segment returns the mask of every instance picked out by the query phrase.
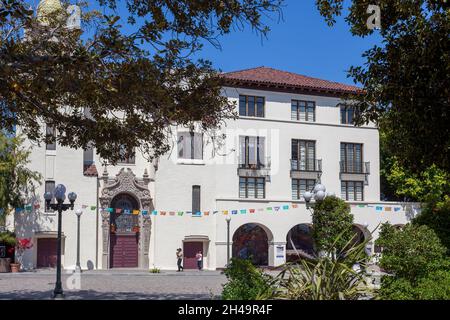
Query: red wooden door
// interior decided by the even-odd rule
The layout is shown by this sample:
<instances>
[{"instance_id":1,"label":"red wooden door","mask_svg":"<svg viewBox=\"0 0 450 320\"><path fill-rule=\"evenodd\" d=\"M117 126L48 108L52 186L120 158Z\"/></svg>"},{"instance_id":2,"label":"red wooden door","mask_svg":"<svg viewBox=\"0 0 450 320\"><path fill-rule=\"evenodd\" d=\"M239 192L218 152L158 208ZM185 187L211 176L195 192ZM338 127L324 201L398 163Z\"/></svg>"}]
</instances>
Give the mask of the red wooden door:
<instances>
[{"instance_id":1,"label":"red wooden door","mask_svg":"<svg viewBox=\"0 0 450 320\"><path fill-rule=\"evenodd\" d=\"M110 234L110 268L134 268L138 267L138 235L133 233L134 234Z\"/></svg>"},{"instance_id":2,"label":"red wooden door","mask_svg":"<svg viewBox=\"0 0 450 320\"><path fill-rule=\"evenodd\" d=\"M197 269L197 263L196 254L200 251L204 252L203 251L203 243L201 242L184 242L184 258L183 265L185 269Z\"/></svg>"},{"instance_id":3,"label":"red wooden door","mask_svg":"<svg viewBox=\"0 0 450 320\"><path fill-rule=\"evenodd\" d=\"M37 240L37 268L55 268L57 263L57 238L42 238Z\"/></svg>"}]
</instances>

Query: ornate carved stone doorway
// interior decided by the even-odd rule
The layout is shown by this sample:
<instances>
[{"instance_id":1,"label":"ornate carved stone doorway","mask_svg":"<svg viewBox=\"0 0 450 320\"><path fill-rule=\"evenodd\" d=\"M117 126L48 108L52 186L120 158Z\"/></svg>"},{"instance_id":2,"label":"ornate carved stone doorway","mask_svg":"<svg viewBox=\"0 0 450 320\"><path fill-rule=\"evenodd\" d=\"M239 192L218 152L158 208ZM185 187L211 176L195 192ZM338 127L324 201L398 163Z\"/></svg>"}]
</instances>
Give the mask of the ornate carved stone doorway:
<instances>
[{"instance_id":1,"label":"ornate carved stone doorway","mask_svg":"<svg viewBox=\"0 0 450 320\"><path fill-rule=\"evenodd\" d=\"M121 195L128 195L129 199L135 200L135 203L130 205L136 207L137 205L139 210L147 210L150 214L146 215L139 214L138 219L140 232L138 244L138 266L142 269L149 269L149 249L151 226L150 212L153 210L152 200L148 186L150 179L146 171L141 179L137 178L129 168L122 168L115 178L110 178L105 168L102 176L103 186L101 193L100 204L103 209L111 207L120 204L121 198L126 199ZM102 245L102 267L110 269L110 230L111 214L105 210L101 210L102 220L102 234L103 238ZM127 205L124 201L123 205Z\"/></svg>"}]
</instances>

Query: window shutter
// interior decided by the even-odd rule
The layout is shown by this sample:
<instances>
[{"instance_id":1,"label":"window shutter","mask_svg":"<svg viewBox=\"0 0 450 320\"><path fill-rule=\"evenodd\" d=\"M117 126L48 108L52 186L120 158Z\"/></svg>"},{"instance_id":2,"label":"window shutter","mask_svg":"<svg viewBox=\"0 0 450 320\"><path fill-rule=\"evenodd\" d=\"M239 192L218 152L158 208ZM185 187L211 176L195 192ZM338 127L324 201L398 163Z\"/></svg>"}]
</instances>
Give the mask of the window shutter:
<instances>
[{"instance_id":1,"label":"window shutter","mask_svg":"<svg viewBox=\"0 0 450 320\"><path fill-rule=\"evenodd\" d=\"M246 147L245 142L245 136L240 136L239 139L239 165L241 165L245 164Z\"/></svg>"},{"instance_id":2,"label":"window shutter","mask_svg":"<svg viewBox=\"0 0 450 320\"><path fill-rule=\"evenodd\" d=\"M258 149L259 163L263 165L267 164L266 163L265 154L265 137L258 137Z\"/></svg>"},{"instance_id":3,"label":"window shutter","mask_svg":"<svg viewBox=\"0 0 450 320\"><path fill-rule=\"evenodd\" d=\"M249 137L248 151L249 153L249 164L256 164L257 162L257 140L256 142L257 138L255 137Z\"/></svg>"},{"instance_id":4,"label":"window shutter","mask_svg":"<svg viewBox=\"0 0 450 320\"><path fill-rule=\"evenodd\" d=\"M199 133L195 133L194 136L194 158L197 159L203 159L203 134Z\"/></svg>"}]
</instances>

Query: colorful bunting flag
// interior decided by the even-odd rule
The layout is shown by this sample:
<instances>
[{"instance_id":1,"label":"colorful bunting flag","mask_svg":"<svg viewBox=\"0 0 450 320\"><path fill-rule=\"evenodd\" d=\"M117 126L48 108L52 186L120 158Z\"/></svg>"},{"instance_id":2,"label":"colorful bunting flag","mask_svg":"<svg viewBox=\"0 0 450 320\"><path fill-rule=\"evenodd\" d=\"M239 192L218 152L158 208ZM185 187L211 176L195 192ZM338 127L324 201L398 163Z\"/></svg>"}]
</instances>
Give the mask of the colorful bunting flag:
<instances>
[{"instance_id":1,"label":"colorful bunting flag","mask_svg":"<svg viewBox=\"0 0 450 320\"><path fill-rule=\"evenodd\" d=\"M397 207L393 209L395 210L393 211L397 212L401 210L401 208L399 207Z\"/></svg>"},{"instance_id":2,"label":"colorful bunting flag","mask_svg":"<svg viewBox=\"0 0 450 320\"><path fill-rule=\"evenodd\" d=\"M292 207L293 208L298 208L298 205L297 204L293 204Z\"/></svg>"},{"instance_id":3,"label":"colorful bunting flag","mask_svg":"<svg viewBox=\"0 0 450 320\"><path fill-rule=\"evenodd\" d=\"M234 215L238 214L238 211L236 210L232 210L232 214Z\"/></svg>"},{"instance_id":4,"label":"colorful bunting flag","mask_svg":"<svg viewBox=\"0 0 450 320\"><path fill-rule=\"evenodd\" d=\"M273 208L276 210L274 211L278 211L281 209L279 208L281 207L277 206Z\"/></svg>"},{"instance_id":5,"label":"colorful bunting flag","mask_svg":"<svg viewBox=\"0 0 450 320\"><path fill-rule=\"evenodd\" d=\"M139 215L140 211L141 210L133 210L132 213L134 215Z\"/></svg>"},{"instance_id":6,"label":"colorful bunting flag","mask_svg":"<svg viewBox=\"0 0 450 320\"><path fill-rule=\"evenodd\" d=\"M205 216L209 216L210 214L210 212L209 211L205 211L204 214Z\"/></svg>"},{"instance_id":7,"label":"colorful bunting flag","mask_svg":"<svg viewBox=\"0 0 450 320\"><path fill-rule=\"evenodd\" d=\"M223 212L223 215L228 215L229 211L228 213L228 210L221 211Z\"/></svg>"},{"instance_id":8,"label":"colorful bunting flag","mask_svg":"<svg viewBox=\"0 0 450 320\"><path fill-rule=\"evenodd\" d=\"M82 207L82 209L84 209L88 208L88 205L83 204Z\"/></svg>"},{"instance_id":9,"label":"colorful bunting flag","mask_svg":"<svg viewBox=\"0 0 450 320\"><path fill-rule=\"evenodd\" d=\"M116 208L116 213L119 214L123 211L122 210L121 208Z\"/></svg>"},{"instance_id":10,"label":"colorful bunting flag","mask_svg":"<svg viewBox=\"0 0 450 320\"><path fill-rule=\"evenodd\" d=\"M366 205L362 204L358 205L359 208L365 208Z\"/></svg>"},{"instance_id":11,"label":"colorful bunting flag","mask_svg":"<svg viewBox=\"0 0 450 320\"><path fill-rule=\"evenodd\" d=\"M125 209L124 210L124 214L126 215L130 215L131 214L131 210Z\"/></svg>"},{"instance_id":12,"label":"colorful bunting flag","mask_svg":"<svg viewBox=\"0 0 450 320\"><path fill-rule=\"evenodd\" d=\"M258 212L264 212L264 208L260 208L259 207Z\"/></svg>"},{"instance_id":13,"label":"colorful bunting flag","mask_svg":"<svg viewBox=\"0 0 450 320\"><path fill-rule=\"evenodd\" d=\"M213 211L213 215L215 215L219 213L219 211Z\"/></svg>"},{"instance_id":14,"label":"colorful bunting flag","mask_svg":"<svg viewBox=\"0 0 450 320\"><path fill-rule=\"evenodd\" d=\"M112 213L113 213L113 208L107 208L107 212ZM92 210L92 207L91 208Z\"/></svg>"},{"instance_id":15,"label":"colorful bunting flag","mask_svg":"<svg viewBox=\"0 0 450 320\"><path fill-rule=\"evenodd\" d=\"M96 210L97 207L95 206L91 206L90 210L91 209L92 210ZM112 212L112 211L111 210L111 212Z\"/></svg>"},{"instance_id":16,"label":"colorful bunting flag","mask_svg":"<svg viewBox=\"0 0 450 320\"><path fill-rule=\"evenodd\" d=\"M376 206L376 211L382 211L383 209L384 208L380 206Z\"/></svg>"},{"instance_id":17,"label":"colorful bunting flag","mask_svg":"<svg viewBox=\"0 0 450 320\"><path fill-rule=\"evenodd\" d=\"M272 211L274 209L271 207L267 207L267 211Z\"/></svg>"},{"instance_id":18,"label":"colorful bunting flag","mask_svg":"<svg viewBox=\"0 0 450 320\"><path fill-rule=\"evenodd\" d=\"M284 205L283 208L283 210L289 210L289 205Z\"/></svg>"},{"instance_id":19,"label":"colorful bunting flag","mask_svg":"<svg viewBox=\"0 0 450 320\"><path fill-rule=\"evenodd\" d=\"M247 210L245 209L243 209L241 210L240 211L241 214L246 214L247 212Z\"/></svg>"},{"instance_id":20,"label":"colorful bunting flag","mask_svg":"<svg viewBox=\"0 0 450 320\"><path fill-rule=\"evenodd\" d=\"M184 214L184 212L183 211L179 211L178 214L178 216L183 216Z\"/></svg>"},{"instance_id":21,"label":"colorful bunting flag","mask_svg":"<svg viewBox=\"0 0 450 320\"><path fill-rule=\"evenodd\" d=\"M385 207L385 211L390 212L392 211L392 207Z\"/></svg>"},{"instance_id":22,"label":"colorful bunting flag","mask_svg":"<svg viewBox=\"0 0 450 320\"><path fill-rule=\"evenodd\" d=\"M142 210L142 215L148 215L148 211L146 210Z\"/></svg>"},{"instance_id":23,"label":"colorful bunting flag","mask_svg":"<svg viewBox=\"0 0 450 320\"><path fill-rule=\"evenodd\" d=\"M166 211L161 211L160 214L161 216L165 216L166 215Z\"/></svg>"},{"instance_id":24,"label":"colorful bunting flag","mask_svg":"<svg viewBox=\"0 0 450 320\"><path fill-rule=\"evenodd\" d=\"M153 210L152 213L152 215L157 215L157 211L155 210Z\"/></svg>"},{"instance_id":25,"label":"colorful bunting flag","mask_svg":"<svg viewBox=\"0 0 450 320\"><path fill-rule=\"evenodd\" d=\"M194 217L201 217L202 216L202 212L199 211L194 213L191 215Z\"/></svg>"},{"instance_id":26,"label":"colorful bunting flag","mask_svg":"<svg viewBox=\"0 0 450 320\"><path fill-rule=\"evenodd\" d=\"M255 209L250 209L249 212L251 213L255 213Z\"/></svg>"}]
</instances>

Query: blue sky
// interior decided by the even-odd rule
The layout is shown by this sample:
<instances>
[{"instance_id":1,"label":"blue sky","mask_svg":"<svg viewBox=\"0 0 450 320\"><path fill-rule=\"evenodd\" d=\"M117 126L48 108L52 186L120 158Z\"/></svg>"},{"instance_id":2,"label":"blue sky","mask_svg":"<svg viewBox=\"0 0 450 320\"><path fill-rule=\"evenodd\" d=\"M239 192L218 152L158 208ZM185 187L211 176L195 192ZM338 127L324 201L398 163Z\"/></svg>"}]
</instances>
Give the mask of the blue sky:
<instances>
[{"instance_id":1,"label":"blue sky","mask_svg":"<svg viewBox=\"0 0 450 320\"><path fill-rule=\"evenodd\" d=\"M242 32L237 32L221 38L222 51L219 51L210 45L206 45L201 55L213 62L214 66L224 71L231 71L259 66L266 66L342 83L353 84L353 80L347 77L347 71L351 65L361 65L365 60L360 56L365 50L380 42L380 38L377 34L364 38L355 37L351 35L349 27L341 16L333 28L328 26L318 12L315 5L315 0L285 0L286 6L283 10L284 20L279 23L273 21L270 25L272 31L264 41L249 28Z\"/></svg>"}]
</instances>

